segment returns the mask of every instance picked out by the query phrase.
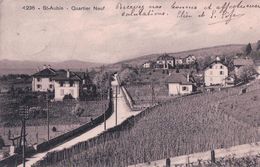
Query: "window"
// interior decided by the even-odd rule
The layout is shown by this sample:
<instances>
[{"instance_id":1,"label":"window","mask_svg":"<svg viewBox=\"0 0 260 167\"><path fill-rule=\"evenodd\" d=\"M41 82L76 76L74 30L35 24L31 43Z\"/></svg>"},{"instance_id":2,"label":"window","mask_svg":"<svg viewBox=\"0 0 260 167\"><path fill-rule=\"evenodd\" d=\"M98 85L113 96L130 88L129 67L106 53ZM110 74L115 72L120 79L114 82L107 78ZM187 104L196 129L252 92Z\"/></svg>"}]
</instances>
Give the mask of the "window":
<instances>
[{"instance_id":1,"label":"window","mask_svg":"<svg viewBox=\"0 0 260 167\"><path fill-rule=\"evenodd\" d=\"M74 90L72 89L71 88L70 93L73 97L74 95Z\"/></svg>"},{"instance_id":2,"label":"window","mask_svg":"<svg viewBox=\"0 0 260 167\"><path fill-rule=\"evenodd\" d=\"M184 86L182 87L182 91L188 91L188 87Z\"/></svg>"},{"instance_id":3,"label":"window","mask_svg":"<svg viewBox=\"0 0 260 167\"><path fill-rule=\"evenodd\" d=\"M64 82L61 81L60 84L61 88L62 86L63 88Z\"/></svg>"},{"instance_id":4,"label":"window","mask_svg":"<svg viewBox=\"0 0 260 167\"><path fill-rule=\"evenodd\" d=\"M52 78L49 78L49 82L52 82L53 81Z\"/></svg>"},{"instance_id":5,"label":"window","mask_svg":"<svg viewBox=\"0 0 260 167\"><path fill-rule=\"evenodd\" d=\"M40 82L41 82L41 78L37 78L37 81Z\"/></svg>"},{"instance_id":6,"label":"window","mask_svg":"<svg viewBox=\"0 0 260 167\"><path fill-rule=\"evenodd\" d=\"M73 81L70 81L70 87L73 87L74 83Z\"/></svg>"},{"instance_id":7,"label":"window","mask_svg":"<svg viewBox=\"0 0 260 167\"><path fill-rule=\"evenodd\" d=\"M220 71L220 75L224 75L224 71Z\"/></svg>"},{"instance_id":8,"label":"window","mask_svg":"<svg viewBox=\"0 0 260 167\"><path fill-rule=\"evenodd\" d=\"M53 87L53 85L49 85L49 88L52 89Z\"/></svg>"},{"instance_id":9,"label":"window","mask_svg":"<svg viewBox=\"0 0 260 167\"><path fill-rule=\"evenodd\" d=\"M220 69L223 69L223 67L224 66L220 65Z\"/></svg>"},{"instance_id":10,"label":"window","mask_svg":"<svg viewBox=\"0 0 260 167\"><path fill-rule=\"evenodd\" d=\"M60 91L60 95L63 96L64 96L64 89L61 89Z\"/></svg>"},{"instance_id":11,"label":"window","mask_svg":"<svg viewBox=\"0 0 260 167\"><path fill-rule=\"evenodd\" d=\"M37 88L39 89L43 87L39 84L37 84Z\"/></svg>"},{"instance_id":12,"label":"window","mask_svg":"<svg viewBox=\"0 0 260 167\"><path fill-rule=\"evenodd\" d=\"M209 68L212 69L212 65L210 65Z\"/></svg>"}]
</instances>

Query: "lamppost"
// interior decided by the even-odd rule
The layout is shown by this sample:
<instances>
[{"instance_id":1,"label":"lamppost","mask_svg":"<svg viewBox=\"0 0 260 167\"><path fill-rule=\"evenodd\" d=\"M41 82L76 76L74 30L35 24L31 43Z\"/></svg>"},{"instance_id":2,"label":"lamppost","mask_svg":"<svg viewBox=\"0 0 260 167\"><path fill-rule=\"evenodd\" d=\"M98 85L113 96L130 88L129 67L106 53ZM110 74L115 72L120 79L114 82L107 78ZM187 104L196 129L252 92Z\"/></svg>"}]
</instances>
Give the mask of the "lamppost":
<instances>
[{"instance_id":1,"label":"lamppost","mask_svg":"<svg viewBox=\"0 0 260 167\"><path fill-rule=\"evenodd\" d=\"M19 115L21 116L22 120L22 129L21 133L22 132L21 136L23 141L22 143L23 143L22 151L23 155L22 157L23 161L23 167L25 167L25 147L26 137L25 139L26 135L26 120L30 119L29 118L29 107L27 106L20 106L19 109Z\"/></svg>"}]
</instances>

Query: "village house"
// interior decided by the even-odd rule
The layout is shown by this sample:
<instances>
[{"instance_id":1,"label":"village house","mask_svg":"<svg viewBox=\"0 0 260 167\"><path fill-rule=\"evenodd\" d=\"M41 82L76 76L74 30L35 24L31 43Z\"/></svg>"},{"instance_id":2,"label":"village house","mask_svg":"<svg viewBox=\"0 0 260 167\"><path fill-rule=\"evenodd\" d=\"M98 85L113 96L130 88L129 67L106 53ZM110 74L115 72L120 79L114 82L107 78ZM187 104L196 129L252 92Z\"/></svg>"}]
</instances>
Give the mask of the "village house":
<instances>
[{"instance_id":1,"label":"village house","mask_svg":"<svg viewBox=\"0 0 260 167\"><path fill-rule=\"evenodd\" d=\"M156 68L165 69L171 69L175 68L175 61L174 57L172 57L166 54L163 55L158 57L156 63Z\"/></svg>"},{"instance_id":2,"label":"village house","mask_svg":"<svg viewBox=\"0 0 260 167\"><path fill-rule=\"evenodd\" d=\"M235 74L238 75L239 70L241 67L248 66L253 66L254 64L253 60L249 58L236 58L238 59L234 59L234 62Z\"/></svg>"},{"instance_id":3,"label":"village house","mask_svg":"<svg viewBox=\"0 0 260 167\"><path fill-rule=\"evenodd\" d=\"M145 62L142 66L143 68L148 69L153 68L154 64L154 62L152 61L149 61Z\"/></svg>"},{"instance_id":4,"label":"village house","mask_svg":"<svg viewBox=\"0 0 260 167\"><path fill-rule=\"evenodd\" d=\"M219 85L224 86L227 84L225 83L227 76L228 78L228 67L226 66L221 62L219 57L217 57L215 61L208 65L206 69L204 71L204 80L205 86L210 86Z\"/></svg>"},{"instance_id":5,"label":"village house","mask_svg":"<svg viewBox=\"0 0 260 167\"><path fill-rule=\"evenodd\" d=\"M196 62L196 57L192 55L188 55L188 56L184 58L183 63L187 64L188 65L192 64Z\"/></svg>"},{"instance_id":6,"label":"village house","mask_svg":"<svg viewBox=\"0 0 260 167\"><path fill-rule=\"evenodd\" d=\"M189 94L193 92L194 90L194 85L191 81L189 75L189 74L186 76L182 74L178 73L172 73L168 78L167 80L169 95L178 95Z\"/></svg>"},{"instance_id":7,"label":"village house","mask_svg":"<svg viewBox=\"0 0 260 167\"><path fill-rule=\"evenodd\" d=\"M65 95L70 95L74 98L77 99L79 98L81 86L83 79L78 75L74 72L68 70L66 71L60 71L59 75L58 75L55 77L54 78L55 83L54 86L55 92L54 97L55 101L62 101Z\"/></svg>"},{"instance_id":8,"label":"village house","mask_svg":"<svg viewBox=\"0 0 260 167\"><path fill-rule=\"evenodd\" d=\"M35 92L54 92L54 100L58 101L63 100L64 96L69 94L75 99L79 98L80 94L80 93L83 89L83 87L87 85L85 82L85 72L74 72L67 70L62 70L64 69L59 70L55 70L50 67L45 65L43 69L43 70L40 71L32 75L33 78L32 83L32 91Z\"/></svg>"},{"instance_id":9,"label":"village house","mask_svg":"<svg viewBox=\"0 0 260 167\"><path fill-rule=\"evenodd\" d=\"M43 69L32 75L32 91L35 92L41 92L54 91L54 83L53 76L54 78L57 74L56 71L49 66L44 65Z\"/></svg>"},{"instance_id":10,"label":"village house","mask_svg":"<svg viewBox=\"0 0 260 167\"><path fill-rule=\"evenodd\" d=\"M180 66L183 65L183 58L175 58L175 64L176 66Z\"/></svg>"}]
</instances>

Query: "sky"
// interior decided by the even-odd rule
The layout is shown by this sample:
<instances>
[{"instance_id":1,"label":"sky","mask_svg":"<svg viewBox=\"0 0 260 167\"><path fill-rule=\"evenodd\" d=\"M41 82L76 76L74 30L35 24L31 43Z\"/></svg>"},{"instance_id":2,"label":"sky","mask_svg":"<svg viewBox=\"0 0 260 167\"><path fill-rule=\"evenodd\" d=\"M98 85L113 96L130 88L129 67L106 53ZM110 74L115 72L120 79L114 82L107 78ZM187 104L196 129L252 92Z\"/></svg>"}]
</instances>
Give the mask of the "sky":
<instances>
[{"instance_id":1,"label":"sky","mask_svg":"<svg viewBox=\"0 0 260 167\"><path fill-rule=\"evenodd\" d=\"M80 60L103 63L112 63L123 60L155 53L175 52L206 47L229 44L246 44L250 42L256 42L260 37L260 8L234 9L234 13L242 16L234 17L227 25L225 22L215 23L223 20L221 18L222 14L220 9L216 11L216 19L211 19L210 17L216 6L223 6L224 2L229 2L221 0L216 1L212 0L128 0L36 0L0 0L0 59L23 60L55 61L74 60ZM128 12L131 10L116 9L119 3L125 6L130 5L135 6L145 5L145 10L149 10L151 5L162 5L162 9L155 9L156 12L165 12L166 16L122 16L123 11ZM179 12L184 10L174 9L170 6L175 2L175 6L197 6L197 10L185 9L192 17L190 18L183 18L177 17ZM65 9L61 11L50 11L43 10L42 6L51 6L61 6ZM70 6L87 6L92 9L88 11L72 11ZM250 3L250 5L260 4L260 0L253 0L249 2L245 0L241 3L245 5ZM25 10L21 8L26 5L35 6L36 10ZM92 10L93 6L106 7L101 11ZM232 0L230 5L236 5L242 0ZM227 18L232 11L230 7L225 14ZM206 15L202 18L198 18L198 15L204 11ZM213 3L210 9L204 8Z\"/></svg>"}]
</instances>

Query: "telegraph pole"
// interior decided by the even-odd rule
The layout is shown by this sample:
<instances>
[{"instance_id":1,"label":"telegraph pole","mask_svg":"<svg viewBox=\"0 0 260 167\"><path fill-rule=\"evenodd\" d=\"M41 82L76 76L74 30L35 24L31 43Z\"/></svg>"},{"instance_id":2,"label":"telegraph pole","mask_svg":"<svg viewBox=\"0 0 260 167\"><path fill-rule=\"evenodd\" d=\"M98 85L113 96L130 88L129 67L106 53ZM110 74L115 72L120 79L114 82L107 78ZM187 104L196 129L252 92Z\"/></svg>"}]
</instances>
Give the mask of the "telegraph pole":
<instances>
[{"instance_id":1,"label":"telegraph pole","mask_svg":"<svg viewBox=\"0 0 260 167\"><path fill-rule=\"evenodd\" d=\"M30 118L29 117L29 107L27 106L20 106L19 111L19 113L22 118L22 136L21 136L23 141L22 144L23 142L22 152L23 156L22 154L23 167L25 167L25 153L26 149L25 144L26 140L25 136L26 138L26 119Z\"/></svg>"},{"instance_id":2,"label":"telegraph pole","mask_svg":"<svg viewBox=\"0 0 260 167\"><path fill-rule=\"evenodd\" d=\"M115 105L115 113L116 121L115 119L116 126L117 124L117 87L119 86L116 86L116 93L115 102L116 100Z\"/></svg>"},{"instance_id":3,"label":"telegraph pole","mask_svg":"<svg viewBox=\"0 0 260 167\"><path fill-rule=\"evenodd\" d=\"M152 96L152 107L154 105L155 99L154 85L153 80L151 84Z\"/></svg>"},{"instance_id":4,"label":"telegraph pole","mask_svg":"<svg viewBox=\"0 0 260 167\"><path fill-rule=\"evenodd\" d=\"M49 100L48 93L46 94L47 104L47 137L48 135L47 139L48 137L48 143L50 138L49 133Z\"/></svg>"},{"instance_id":5,"label":"telegraph pole","mask_svg":"<svg viewBox=\"0 0 260 167\"><path fill-rule=\"evenodd\" d=\"M106 107L104 103L102 106L102 108L104 111L104 130L106 130ZM101 90L101 104L103 101L103 90Z\"/></svg>"},{"instance_id":6,"label":"telegraph pole","mask_svg":"<svg viewBox=\"0 0 260 167\"><path fill-rule=\"evenodd\" d=\"M23 154L23 167L25 167L25 137L26 133L25 124L25 120L24 117L22 123L23 123L22 127L23 125L23 150L22 148L23 152L22 150Z\"/></svg>"}]
</instances>

